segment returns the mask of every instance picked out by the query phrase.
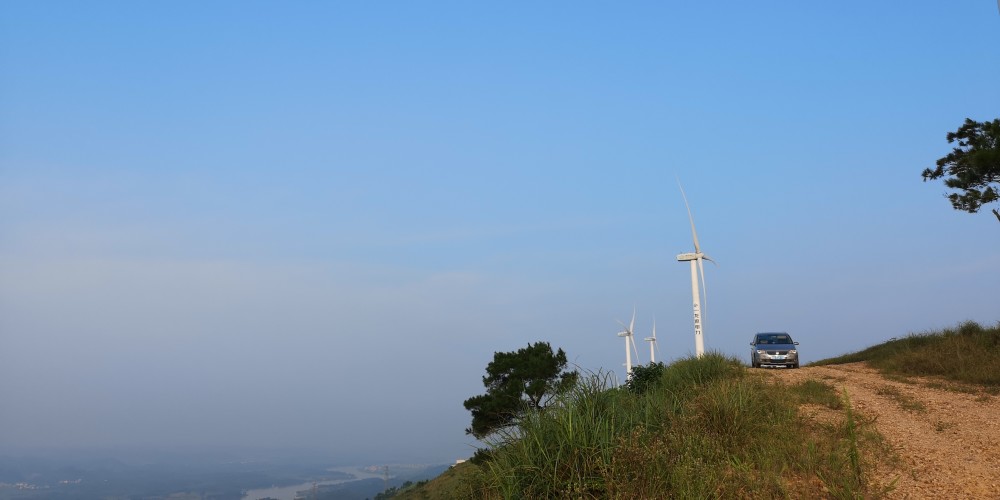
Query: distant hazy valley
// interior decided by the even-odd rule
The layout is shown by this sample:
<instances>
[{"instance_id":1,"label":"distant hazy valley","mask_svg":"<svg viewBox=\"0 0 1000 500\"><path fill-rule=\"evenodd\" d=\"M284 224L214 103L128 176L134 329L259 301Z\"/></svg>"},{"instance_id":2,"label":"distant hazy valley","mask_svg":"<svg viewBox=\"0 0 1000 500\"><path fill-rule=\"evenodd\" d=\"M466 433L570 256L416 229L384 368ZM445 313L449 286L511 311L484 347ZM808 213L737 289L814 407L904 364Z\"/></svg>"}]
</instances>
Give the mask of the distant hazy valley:
<instances>
[{"instance_id":1,"label":"distant hazy valley","mask_svg":"<svg viewBox=\"0 0 1000 500\"><path fill-rule=\"evenodd\" d=\"M386 488L437 476L447 465L403 464L344 465L322 457L300 457L257 454L192 453L188 454L170 453L49 452L44 454L8 454L0 456L0 500L114 498L119 499L238 500L311 498L345 500L372 498Z\"/></svg>"}]
</instances>

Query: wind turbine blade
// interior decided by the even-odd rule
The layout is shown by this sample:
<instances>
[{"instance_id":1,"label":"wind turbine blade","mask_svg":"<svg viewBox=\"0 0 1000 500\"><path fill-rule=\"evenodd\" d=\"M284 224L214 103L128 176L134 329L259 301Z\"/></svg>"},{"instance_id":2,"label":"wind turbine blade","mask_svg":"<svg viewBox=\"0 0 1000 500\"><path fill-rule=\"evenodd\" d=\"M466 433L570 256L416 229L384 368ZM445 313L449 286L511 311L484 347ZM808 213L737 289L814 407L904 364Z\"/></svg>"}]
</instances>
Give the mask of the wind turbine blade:
<instances>
[{"instance_id":1,"label":"wind turbine blade","mask_svg":"<svg viewBox=\"0 0 1000 500\"><path fill-rule=\"evenodd\" d=\"M635 343L634 338L634 336L632 336L628 337L632 347L632 351L635 356L636 361L638 364L639 357Z\"/></svg>"},{"instance_id":2,"label":"wind turbine blade","mask_svg":"<svg viewBox=\"0 0 1000 500\"><path fill-rule=\"evenodd\" d=\"M692 231L693 240L695 248L695 253L700 253L700 247L695 227L693 220L693 216L685 193L679 179L677 179L678 184L687 210Z\"/></svg>"},{"instance_id":3,"label":"wind turbine blade","mask_svg":"<svg viewBox=\"0 0 1000 500\"><path fill-rule=\"evenodd\" d=\"M634 306L632 318L629 325L628 330L631 335L634 331L634 325L636 313L636 310Z\"/></svg>"}]
</instances>

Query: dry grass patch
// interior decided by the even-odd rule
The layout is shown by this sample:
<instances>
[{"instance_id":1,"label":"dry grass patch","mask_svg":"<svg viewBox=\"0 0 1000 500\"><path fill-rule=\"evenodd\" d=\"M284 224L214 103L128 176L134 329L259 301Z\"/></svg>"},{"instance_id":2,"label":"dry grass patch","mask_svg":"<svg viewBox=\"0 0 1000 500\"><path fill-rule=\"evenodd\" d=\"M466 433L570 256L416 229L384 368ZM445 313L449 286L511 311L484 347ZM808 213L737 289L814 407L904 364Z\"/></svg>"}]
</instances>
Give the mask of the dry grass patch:
<instances>
[{"instance_id":1,"label":"dry grass patch","mask_svg":"<svg viewBox=\"0 0 1000 500\"><path fill-rule=\"evenodd\" d=\"M925 405L911 396L902 392L897 388L889 385L885 385L876 389L876 394L888 397L897 402L902 409L909 411L914 411L920 413L926 413L927 410Z\"/></svg>"}]
</instances>

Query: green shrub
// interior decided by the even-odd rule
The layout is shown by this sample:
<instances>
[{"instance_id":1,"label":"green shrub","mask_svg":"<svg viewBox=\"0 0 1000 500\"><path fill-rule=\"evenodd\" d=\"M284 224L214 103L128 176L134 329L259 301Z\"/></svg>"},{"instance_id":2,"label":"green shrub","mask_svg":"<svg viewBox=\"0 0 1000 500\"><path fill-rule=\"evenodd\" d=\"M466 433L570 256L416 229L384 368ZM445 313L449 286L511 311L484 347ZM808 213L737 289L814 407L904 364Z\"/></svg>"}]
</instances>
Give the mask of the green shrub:
<instances>
[{"instance_id":1,"label":"green shrub","mask_svg":"<svg viewBox=\"0 0 1000 500\"><path fill-rule=\"evenodd\" d=\"M632 368L632 372L625 385L630 392L637 394L645 393L646 391L659 385L660 379L666 367L662 362L656 362L645 365L640 365Z\"/></svg>"}]
</instances>

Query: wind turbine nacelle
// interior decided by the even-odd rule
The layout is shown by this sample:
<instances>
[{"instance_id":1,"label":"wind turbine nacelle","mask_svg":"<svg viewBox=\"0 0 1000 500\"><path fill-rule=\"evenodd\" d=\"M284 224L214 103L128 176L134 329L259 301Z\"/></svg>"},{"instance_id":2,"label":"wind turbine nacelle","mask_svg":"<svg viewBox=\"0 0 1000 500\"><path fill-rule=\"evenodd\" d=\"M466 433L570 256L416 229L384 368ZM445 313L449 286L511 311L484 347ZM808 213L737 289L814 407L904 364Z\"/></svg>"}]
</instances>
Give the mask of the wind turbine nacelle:
<instances>
[{"instance_id":1,"label":"wind turbine nacelle","mask_svg":"<svg viewBox=\"0 0 1000 500\"><path fill-rule=\"evenodd\" d=\"M696 253L685 253L677 255L677 260L680 261L691 261L696 260L699 258L699 254L695 252Z\"/></svg>"}]
</instances>

